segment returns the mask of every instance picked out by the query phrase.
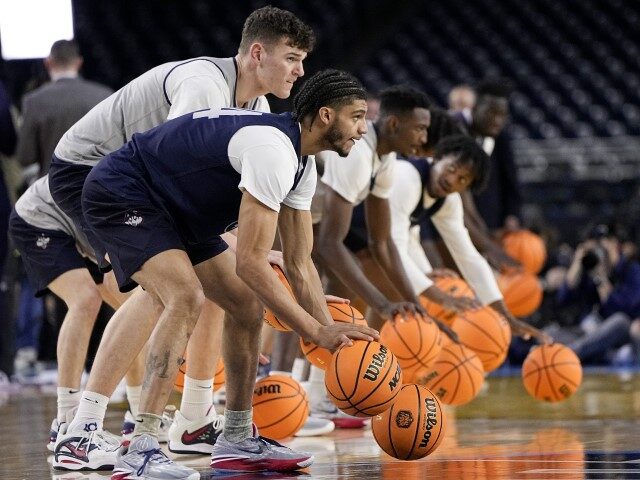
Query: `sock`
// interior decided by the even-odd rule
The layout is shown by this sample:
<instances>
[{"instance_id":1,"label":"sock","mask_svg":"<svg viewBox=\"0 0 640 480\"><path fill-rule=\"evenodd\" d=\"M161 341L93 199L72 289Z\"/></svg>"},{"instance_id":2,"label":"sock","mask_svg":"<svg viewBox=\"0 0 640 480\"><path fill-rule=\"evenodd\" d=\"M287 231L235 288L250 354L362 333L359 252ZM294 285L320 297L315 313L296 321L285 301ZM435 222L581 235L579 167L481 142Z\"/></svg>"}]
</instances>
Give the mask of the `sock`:
<instances>
[{"instance_id":1,"label":"sock","mask_svg":"<svg viewBox=\"0 0 640 480\"><path fill-rule=\"evenodd\" d=\"M150 413L138 413L131 443L133 443L134 439L142 435L149 435L157 439L162 419L162 416Z\"/></svg>"},{"instance_id":2,"label":"sock","mask_svg":"<svg viewBox=\"0 0 640 480\"><path fill-rule=\"evenodd\" d=\"M130 410L134 418L138 415L138 412L141 394L142 387L141 385L137 386L132 386L126 385L126 394L129 405Z\"/></svg>"},{"instance_id":3,"label":"sock","mask_svg":"<svg viewBox=\"0 0 640 480\"><path fill-rule=\"evenodd\" d=\"M81 397L81 393L79 390L68 387L57 387L57 420L59 424L66 422L66 413L78 405Z\"/></svg>"},{"instance_id":4,"label":"sock","mask_svg":"<svg viewBox=\"0 0 640 480\"><path fill-rule=\"evenodd\" d=\"M225 421L223 436L231 443L238 443L252 436L253 432L252 425L252 410L242 411L233 411L225 409L224 415Z\"/></svg>"},{"instance_id":5,"label":"sock","mask_svg":"<svg viewBox=\"0 0 640 480\"><path fill-rule=\"evenodd\" d=\"M311 365L308 386L308 393L311 409L318 408L325 400L327 396L324 379L325 373L321 368Z\"/></svg>"},{"instance_id":6,"label":"sock","mask_svg":"<svg viewBox=\"0 0 640 480\"><path fill-rule=\"evenodd\" d=\"M184 385L180 409L181 414L188 420L192 421L206 416L213 402L213 379L199 380L185 375L184 380Z\"/></svg>"},{"instance_id":7,"label":"sock","mask_svg":"<svg viewBox=\"0 0 640 480\"><path fill-rule=\"evenodd\" d=\"M269 373L270 377L272 375L281 375L290 377L292 376L292 372L286 371L271 370Z\"/></svg>"},{"instance_id":8,"label":"sock","mask_svg":"<svg viewBox=\"0 0 640 480\"><path fill-rule=\"evenodd\" d=\"M292 369L292 378L298 382L302 381L303 376L306 364L306 360L301 358L295 358Z\"/></svg>"},{"instance_id":9,"label":"sock","mask_svg":"<svg viewBox=\"0 0 640 480\"><path fill-rule=\"evenodd\" d=\"M81 396L75 417L69 425L67 431L87 431L102 430L103 426L103 422L106 412L109 398L98 393L88 391L84 391Z\"/></svg>"}]
</instances>

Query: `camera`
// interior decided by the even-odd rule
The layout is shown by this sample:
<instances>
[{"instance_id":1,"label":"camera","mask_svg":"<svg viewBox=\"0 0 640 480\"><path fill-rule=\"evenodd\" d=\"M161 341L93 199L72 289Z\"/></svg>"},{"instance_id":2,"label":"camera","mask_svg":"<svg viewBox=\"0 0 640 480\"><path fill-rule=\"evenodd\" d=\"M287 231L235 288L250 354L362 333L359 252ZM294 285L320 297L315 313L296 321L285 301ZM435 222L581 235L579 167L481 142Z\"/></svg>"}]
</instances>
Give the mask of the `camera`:
<instances>
[{"instance_id":1,"label":"camera","mask_svg":"<svg viewBox=\"0 0 640 480\"><path fill-rule=\"evenodd\" d=\"M596 246L586 251L581 260L581 264L584 271L589 272L593 270L598 264L606 259L607 255L607 251L600 243L601 240L609 235L609 229L607 225L599 224L592 229L589 235L589 239L594 240L598 243Z\"/></svg>"}]
</instances>

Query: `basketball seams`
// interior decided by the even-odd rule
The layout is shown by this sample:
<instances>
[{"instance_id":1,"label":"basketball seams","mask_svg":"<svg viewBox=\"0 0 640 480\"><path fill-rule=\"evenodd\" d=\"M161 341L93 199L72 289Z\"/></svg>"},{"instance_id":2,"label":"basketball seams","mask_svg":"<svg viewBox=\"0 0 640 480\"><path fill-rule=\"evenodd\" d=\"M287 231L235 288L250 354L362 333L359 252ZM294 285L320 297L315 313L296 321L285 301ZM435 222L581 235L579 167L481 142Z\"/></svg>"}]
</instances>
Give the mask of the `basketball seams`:
<instances>
[{"instance_id":1,"label":"basketball seams","mask_svg":"<svg viewBox=\"0 0 640 480\"><path fill-rule=\"evenodd\" d=\"M393 355L389 349L390 356L389 357L389 365L386 372L383 377L367 395L363 398L358 400L356 403L350 402L353 406L355 408L374 394L378 389L382 385L387 383L387 378L392 369L391 367L395 364L395 368L393 370L394 375L398 367L397 359L394 359ZM394 399L397 394L398 389L393 397ZM377 405L381 405L388 402L387 401ZM371 408L373 407L368 407L367 410Z\"/></svg>"},{"instance_id":2,"label":"basketball seams","mask_svg":"<svg viewBox=\"0 0 640 480\"><path fill-rule=\"evenodd\" d=\"M337 366L338 359L342 351L342 347L334 354L332 363L335 379L338 386L345 398L340 400L330 389L327 389L330 394L338 401L345 401L350 397L346 393L343 387L339 377ZM326 380L325 383L326 386Z\"/></svg>"},{"instance_id":3,"label":"basketball seams","mask_svg":"<svg viewBox=\"0 0 640 480\"><path fill-rule=\"evenodd\" d=\"M553 396L555 401L559 400L558 396L557 396L555 387L551 378L548 368L544 368L544 377L545 377L550 388L551 392ZM549 363L547 360L547 356L545 350L546 349L541 349L540 352L544 364L548 367Z\"/></svg>"},{"instance_id":4,"label":"basketball seams","mask_svg":"<svg viewBox=\"0 0 640 480\"><path fill-rule=\"evenodd\" d=\"M422 415L422 402L423 404L421 392L418 386L414 385L418 399L418 407L417 418L414 436L411 449L405 458L405 460L409 459L412 455L415 449L416 441L418 437L420 422ZM400 392L401 394L403 389L404 390L403 386Z\"/></svg>"}]
</instances>

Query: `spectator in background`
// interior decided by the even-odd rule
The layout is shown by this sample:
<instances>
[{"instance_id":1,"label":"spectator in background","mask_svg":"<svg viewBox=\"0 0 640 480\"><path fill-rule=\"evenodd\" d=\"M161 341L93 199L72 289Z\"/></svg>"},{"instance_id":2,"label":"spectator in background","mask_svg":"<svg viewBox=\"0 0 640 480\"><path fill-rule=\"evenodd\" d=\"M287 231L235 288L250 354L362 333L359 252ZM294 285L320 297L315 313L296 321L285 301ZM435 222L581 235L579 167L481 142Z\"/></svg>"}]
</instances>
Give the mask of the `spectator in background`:
<instances>
[{"instance_id":1,"label":"spectator in background","mask_svg":"<svg viewBox=\"0 0 640 480\"><path fill-rule=\"evenodd\" d=\"M448 107L450 112L461 112L465 110L471 109L474 107L476 100L476 93L470 85L466 84L459 84L451 89L448 96Z\"/></svg>"},{"instance_id":2,"label":"spectator in background","mask_svg":"<svg viewBox=\"0 0 640 480\"><path fill-rule=\"evenodd\" d=\"M105 86L80 78L79 71L83 62L77 43L70 40L59 40L52 45L50 55L43 61L49 74L51 81L24 96L22 109L23 123L19 132L17 154L19 162L26 167L36 163L39 167L39 176L46 174L56 145L64 133L98 103L110 95L113 91Z\"/></svg>"},{"instance_id":3,"label":"spectator in background","mask_svg":"<svg viewBox=\"0 0 640 480\"><path fill-rule=\"evenodd\" d=\"M370 120L370 121L374 122L378 119L380 108L381 99L378 94L368 93L368 97L366 101L367 103L367 107L366 120Z\"/></svg>"},{"instance_id":4,"label":"spectator in background","mask_svg":"<svg viewBox=\"0 0 640 480\"><path fill-rule=\"evenodd\" d=\"M592 229L587 240L578 245L564 281L557 293L557 306L561 308L571 307L576 309L573 324L563 328L553 325L547 329L556 339L572 348L583 362L606 363L612 359L611 353L625 344L633 343L637 354L638 350L638 332L640 328L640 277L640 263L625 256L621 248L622 244L618 235L608 225L598 225Z\"/></svg>"}]
</instances>

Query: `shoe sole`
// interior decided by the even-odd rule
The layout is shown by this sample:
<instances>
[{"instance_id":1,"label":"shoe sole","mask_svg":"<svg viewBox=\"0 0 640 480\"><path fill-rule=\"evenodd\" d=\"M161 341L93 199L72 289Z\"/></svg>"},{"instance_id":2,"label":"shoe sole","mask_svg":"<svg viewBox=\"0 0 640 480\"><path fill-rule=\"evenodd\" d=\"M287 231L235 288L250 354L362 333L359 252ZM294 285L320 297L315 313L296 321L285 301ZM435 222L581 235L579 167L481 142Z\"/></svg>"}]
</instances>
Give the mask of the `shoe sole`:
<instances>
[{"instance_id":1,"label":"shoe sole","mask_svg":"<svg viewBox=\"0 0 640 480\"><path fill-rule=\"evenodd\" d=\"M325 427L318 428L314 429L304 429L304 428L297 432L294 436L297 437L307 437L320 436L328 434L334 431L336 427L332 422L331 424Z\"/></svg>"},{"instance_id":2,"label":"shoe sole","mask_svg":"<svg viewBox=\"0 0 640 480\"><path fill-rule=\"evenodd\" d=\"M269 460L251 463L249 462L245 463L243 459L233 459L216 461L212 459L211 468L216 472L224 473L225 472L259 472L263 471L278 472L288 472L303 469L309 467L314 462L314 457L312 456L305 459L283 460Z\"/></svg>"},{"instance_id":3,"label":"shoe sole","mask_svg":"<svg viewBox=\"0 0 640 480\"><path fill-rule=\"evenodd\" d=\"M175 442L169 441L167 447L169 451L176 454L195 455L212 455L214 445L204 444L202 446L196 445L186 445L179 442Z\"/></svg>"},{"instance_id":4,"label":"shoe sole","mask_svg":"<svg viewBox=\"0 0 640 480\"><path fill-rule=\"evenodd\" d=\"M148 477L139 476L132 471L126 470L114 470L110 478L112 480L132 480L150 478ZM195 472L186 477L172 479L175 480L198 480L201 478L199 472Z\"/></svg>"},{"instance_id":5,"label":"shoe sole","mask_svg":"<svg viewBox=\"0 0 640 480\"><path fill-rule=\"evenodd\" d=\"M108 471L113 470L115 464L107 464L101 465L97 467L86 466L79 466L79 468L73 468L73 464L63 465L65 466L53 464L53 469L57 471Z\"/></svg>"}]
</instances>

